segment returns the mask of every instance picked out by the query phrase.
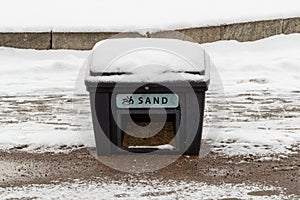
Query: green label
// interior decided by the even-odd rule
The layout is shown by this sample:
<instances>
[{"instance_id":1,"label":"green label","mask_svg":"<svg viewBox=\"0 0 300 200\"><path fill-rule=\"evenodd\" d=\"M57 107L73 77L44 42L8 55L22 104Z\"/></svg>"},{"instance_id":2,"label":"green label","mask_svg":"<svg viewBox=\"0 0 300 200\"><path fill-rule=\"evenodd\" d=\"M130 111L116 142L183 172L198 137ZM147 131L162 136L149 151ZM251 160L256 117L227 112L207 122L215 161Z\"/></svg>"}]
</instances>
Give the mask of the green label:
<instances>
[{"instance_id":1,"label":"green label","mask_svg":"<svg viewBox=\"0 0 300 200\"><path fill-rule=\"evenodd\" d=\"M179 104L179 100L178 95L174 94L155 94L151 93L153 94L118 94L116 97L116 103L118 108L177 108Z\"/></svg>"}]
</instances>

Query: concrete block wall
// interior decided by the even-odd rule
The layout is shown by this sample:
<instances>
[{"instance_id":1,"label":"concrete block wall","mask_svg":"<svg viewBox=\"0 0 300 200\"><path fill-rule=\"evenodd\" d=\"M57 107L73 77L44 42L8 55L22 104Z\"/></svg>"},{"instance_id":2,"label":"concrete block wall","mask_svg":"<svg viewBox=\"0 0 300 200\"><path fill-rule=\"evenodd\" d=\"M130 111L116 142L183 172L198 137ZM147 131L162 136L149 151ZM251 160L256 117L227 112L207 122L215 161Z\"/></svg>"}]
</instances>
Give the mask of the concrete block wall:
<instances>
[{"instance_id":1,"label":"concrete block wall","mask_svg":"<svg viewBox=\"0 0 300 200\"><path fill-rule=\"evenodd\" d=\"M52 36L51 32L45 32L43 33L0 33L0 46L11 47L19 48L32 49L50 49L51 47L51 34Z\"/></svg>"},{"instance_id":2,"label":"concrete block wall","mask_svg":"<svg viewBox=\"0 0 300 200\"><path fill-rule=\"evenodd\" d=\"M182 33L188 37L199 43L204 43L221 40L253 41L280 34L300 33L300 17L297 18L281 19L232 24L217 26L192 28L177 30L177 31ZM69 32L47 32L45 33L0 33L0 46L37 49L73 49L84 50L91 49L95 43L101 40L113 37L118 33L114 32L75 32L77 33ZM176 33L169 31L164 31L146 35L149 37L156 37L160 38L169 37ZM122 33L123 36L130 37L144 37L137 33ZM174 35L175 39L179 36ZM184 40L189 38L180 38Z\"/></svg>"}]
</instances>

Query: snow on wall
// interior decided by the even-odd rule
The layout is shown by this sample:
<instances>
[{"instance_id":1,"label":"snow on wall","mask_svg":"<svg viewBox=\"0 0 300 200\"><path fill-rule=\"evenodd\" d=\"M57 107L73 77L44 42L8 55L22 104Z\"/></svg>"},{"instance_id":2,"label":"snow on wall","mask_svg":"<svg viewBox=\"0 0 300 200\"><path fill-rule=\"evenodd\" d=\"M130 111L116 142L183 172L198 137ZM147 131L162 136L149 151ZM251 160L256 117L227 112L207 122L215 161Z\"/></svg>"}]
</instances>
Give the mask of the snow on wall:
<instances>
[{"instance_id":1,"label":"snow on wall","mask_svg":"<svg viewBox=\"0 0 300 200\"><path fill-rule=\"evenodd\" d=\"M194 27L211 26L234 23L283 18L296 17L300 17L299 0L266 0L262 1L258 0L228 0L224 1L220 0L201 1L193 0L188 2L180 0L167 0L163 1L155 0L150 1L130 0L126 1L110 0L105 0L101 1L95 0L80 1L64 0L65 1L53 0L47 3L37 0L3 0L0 15L0 32L47 32L51 31L62 32L126 32L137 31L143 34L147 32L154 32L162 30L171 30Z\"/></svg>"}]
</instances>

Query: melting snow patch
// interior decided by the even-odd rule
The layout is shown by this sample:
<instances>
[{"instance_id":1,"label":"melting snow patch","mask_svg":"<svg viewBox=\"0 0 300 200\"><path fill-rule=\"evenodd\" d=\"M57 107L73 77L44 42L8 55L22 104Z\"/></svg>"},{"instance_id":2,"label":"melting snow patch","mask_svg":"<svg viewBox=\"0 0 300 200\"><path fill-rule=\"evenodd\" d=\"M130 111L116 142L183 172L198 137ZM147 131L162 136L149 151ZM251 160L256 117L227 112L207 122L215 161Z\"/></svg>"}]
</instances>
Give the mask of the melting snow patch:
<instances>
[{"instance_id":1,"label":"melting snow patch","mask_svg":"<svg viewBox=\"0 0 300 200\"><path fill-rule=\"evenodd\" d=\"M130 146L127 148L151 148L164 150L163 149L171 150L175 149L175 147L169 144L163 144L165 145L151 146Z\"/></svg>"},{"instance_id":2,"label":"melting snow patch","mask_svg":"<svg viewBox=\"0 0 300 200\"><path fill-rule=\"evenodd\" d=\"M72 149L75 149L82 144L76 132L71 130L56 130L52 124L46 124L30 122L14 124L7 125L3 127L0 126L0 148L4 150L8 150L12 148L17 149L24 151L40 153L47 152L68 152ZM61 148L64 146L68 146L73 148Z\"/></svg>"},{"instance_id":3,"label":"melting snow patch","mask_svg":"<svg viewBox=\"0 0 300 200\"><path fill-rule=\"evenodd\" d=\"M255 199L289 199L294 197L292 196L285 195L282 188L276 188L268 186L258 185L250 185L240 184L234 185L230 184L214 185L209 185L202 183L198 183L194 182L190 183L173 181L166 182L156 181L140 181L136 183L128 183L112 182L108 183L86 182L78 181L74 183L68 183L48 185L32 185L20 187L14 187L0 188L0 198L5 200L7 199L22 198L53 199L85 199L83 200L94 199L119 199L123 200L132 199L139 199L143 200L150 199L200 199L212 199L233 198L250 199L254 197L250 194L259 192L261 194L255 197ZM267 194L271 191L275 191L271 194Z\"/></svg>"}]
</instances>

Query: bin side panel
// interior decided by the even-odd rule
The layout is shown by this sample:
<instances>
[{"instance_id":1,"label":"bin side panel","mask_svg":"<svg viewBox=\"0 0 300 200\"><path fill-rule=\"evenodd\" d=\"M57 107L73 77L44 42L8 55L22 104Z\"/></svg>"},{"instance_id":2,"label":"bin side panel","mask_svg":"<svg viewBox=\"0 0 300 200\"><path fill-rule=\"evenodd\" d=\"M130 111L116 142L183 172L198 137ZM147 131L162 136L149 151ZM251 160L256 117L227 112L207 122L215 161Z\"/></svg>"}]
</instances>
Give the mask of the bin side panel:
<instances>
[{"instance_id":1,"label":"bin side panel","mask_svg":"<svg viewBox=\"0 0 300 200\"><path fill-rule=\"evenodd\" d=\"M92 115L94 131L95 141L96 141L97 155L99 156L110 155L111 153L110 131L110 125L109 121L110 117L110 103L109 94L107 93L92 93L91 91L90 95L90 99Z\"/></svg>"},{"instance_id":2,"label":"bin side panel","mask_svg":"<svg viewBox=\"0 0 300 200\"><path fill-rule=\"evenodd\" d=\"M203 120L204 110L205 96L205 92L196 92L195 94L197 98L197 99L193 98L193 95L189 93L186 94L186 106L185 110L186 116L186 143L191 145L187 148L187 149L185 153L187 155L199 155L201 141L202 133ZM199 110L195 109L198 106Z\"/></svg>"}]
</instances>

